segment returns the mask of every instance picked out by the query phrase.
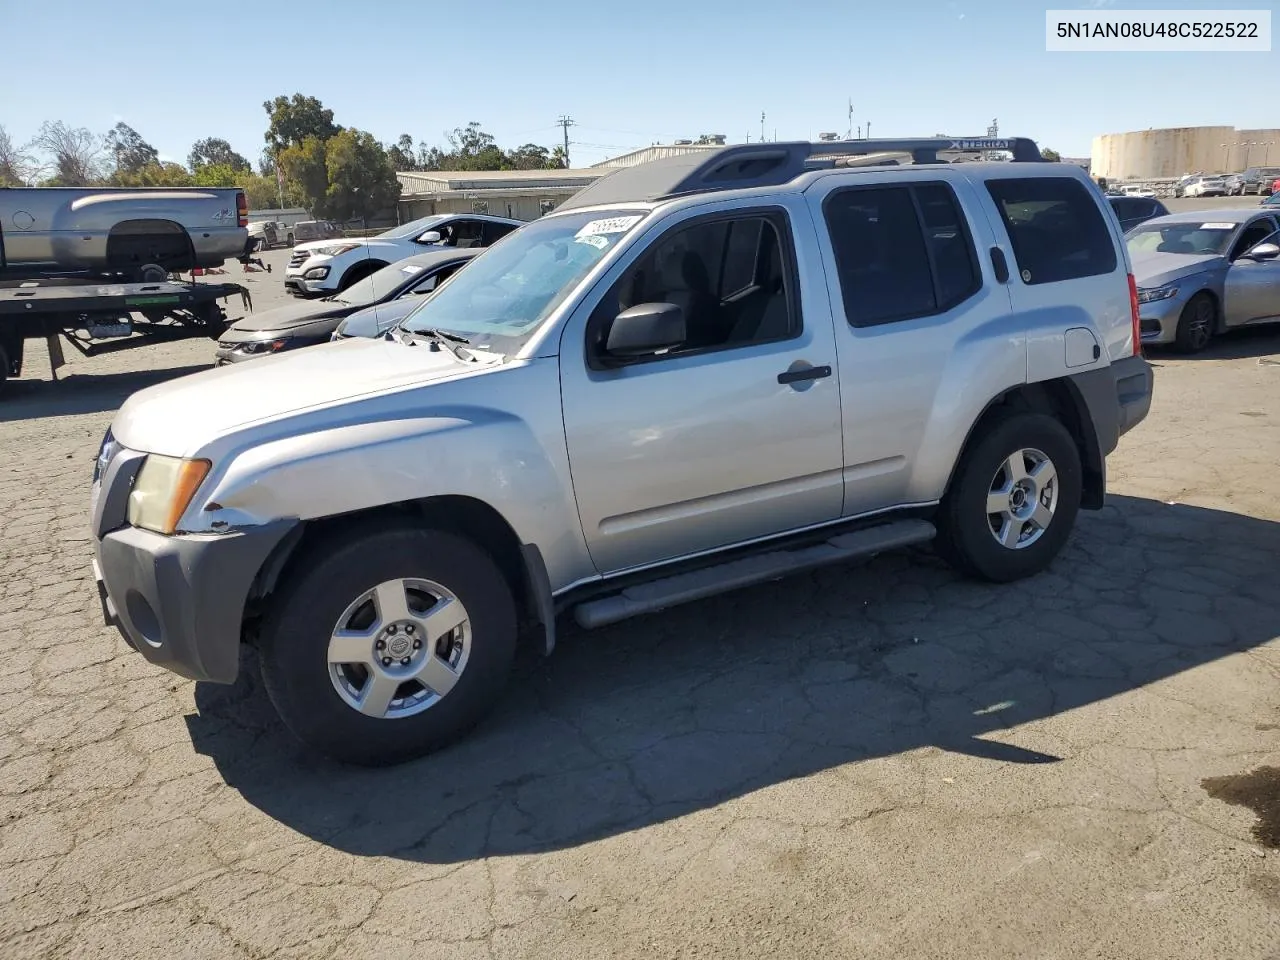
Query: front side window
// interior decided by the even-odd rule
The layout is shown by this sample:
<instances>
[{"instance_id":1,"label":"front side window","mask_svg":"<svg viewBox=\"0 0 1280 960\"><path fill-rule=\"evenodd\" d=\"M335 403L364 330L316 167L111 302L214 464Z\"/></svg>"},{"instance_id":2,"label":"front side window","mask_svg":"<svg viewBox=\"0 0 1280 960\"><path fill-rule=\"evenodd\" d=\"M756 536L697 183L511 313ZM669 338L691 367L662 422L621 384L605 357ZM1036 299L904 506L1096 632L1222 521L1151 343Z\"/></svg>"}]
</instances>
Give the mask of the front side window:
<instances>
[{"instance_id":1,"label":"front side window","mask_svg":"<svg viewBox=\"0 0 1280 960\"><path fill-rule=\"evenodd\" d=\"M1274 223L1268 218L1264 218L1248 225L1232 247L1230 258L1234 260L1239 258L1255 246L1269 238L1275 231Z\"/></svg>"},{"instance_id":2,"label":"front side window","mask_svg":"<svg viewBox=\"0 0 1280 960\"><path fill-rule=\"evenodd\" d=\"M405 319L403 326L410 331L434 329L466 337L474 346L513 354L570 294L597 263L620 244L647 215L641 210L573 212L530 222L472 260Z\"/></svg>"},{"instance_id":3,"label":"front side window","mask_svg":"<svg viewBox=\"0 0 1280 960\"><path fill-rule=\"evenodd\" d=\"M1030 177L1026 178L989 180L986 185L1009 235L1023 282L1030 285L1058 282L1112 273L1117 268L1117 256L1110 233L1093 199L1082 184L1069 178Z\"/></svg>"},{"instance_id":4,"label":"front side window","mask_svg":"<svg viewBox=\"0 0 1280 960\"><path fill-rule=\"evenodd\" d=\"M796 335L800 330L798 301L792 280L790 239L782 213L754 213L710 218L674 228L655 241L624 273L594 310L588 328L589 354L599 356L604 350L611 321L626 308L648 303L672 303L681 307L686 329L686 340L663 357L782 340Z\"/></svg>"},{"instance_id":5,"label":"front side window","mask_svg":"<svg viewBox=\"0 0 1280 960\"><path fill-rule=\"evenodd\" d=\"M980 288L981 279L962 214L949 187L937 183L835 191L822 206L835 257L846 318L853 327L865 327L937 314L957 305Z\"/></svg>"}]
</instances>

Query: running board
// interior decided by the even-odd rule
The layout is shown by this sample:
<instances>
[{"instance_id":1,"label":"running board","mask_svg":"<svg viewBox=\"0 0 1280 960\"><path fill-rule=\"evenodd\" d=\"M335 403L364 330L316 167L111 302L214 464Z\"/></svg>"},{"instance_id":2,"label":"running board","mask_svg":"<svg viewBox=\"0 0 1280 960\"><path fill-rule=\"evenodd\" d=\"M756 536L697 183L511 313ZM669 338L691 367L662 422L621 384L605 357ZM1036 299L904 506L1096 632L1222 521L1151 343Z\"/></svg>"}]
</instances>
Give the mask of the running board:
<instances>
[{"instance_id":1,"label":"running board","mask_svg":"<svg viewBox=\"0 0 1280 960\"><path fill-rule=\"evenodd\" d=\"M881 524L836 536L820 544L791 550L780 549L628 587L618 593L582 603L573 609L576 622L586 628L594 628L741 588L775 580L810 569L872 555L884 551L926 542L934 538L937 529L926 520L912 519Z\"/></svg>"}]
</instances>

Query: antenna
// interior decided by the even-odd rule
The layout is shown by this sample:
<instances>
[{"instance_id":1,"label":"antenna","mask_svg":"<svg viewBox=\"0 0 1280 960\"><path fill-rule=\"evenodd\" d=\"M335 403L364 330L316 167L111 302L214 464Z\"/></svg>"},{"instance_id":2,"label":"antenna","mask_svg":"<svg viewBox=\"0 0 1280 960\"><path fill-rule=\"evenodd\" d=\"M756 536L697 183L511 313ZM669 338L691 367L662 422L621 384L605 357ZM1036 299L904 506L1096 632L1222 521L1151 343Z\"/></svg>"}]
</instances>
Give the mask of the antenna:
<instances>
[{"instance_id":1,"label":"antenna","mask_svg":"<svg viewBox=\"0 0 1280 960\"><path fill-rule=\"evenodd\" d=\"M562 126L563 132L565 163L566 168L572 167L569 160L569 143L570 145L568 130L569 126L577 124L567 115L562 115L557 121L557 125Z\"/></svg>"}]
</instances>

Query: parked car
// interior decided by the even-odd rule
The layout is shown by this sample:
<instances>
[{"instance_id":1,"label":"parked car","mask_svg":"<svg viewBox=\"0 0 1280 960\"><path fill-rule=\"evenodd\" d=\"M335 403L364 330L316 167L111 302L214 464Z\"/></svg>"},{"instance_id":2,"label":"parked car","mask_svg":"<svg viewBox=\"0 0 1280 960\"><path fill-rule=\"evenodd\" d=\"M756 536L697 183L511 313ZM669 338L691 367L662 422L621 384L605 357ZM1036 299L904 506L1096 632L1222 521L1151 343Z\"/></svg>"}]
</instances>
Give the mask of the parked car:
<instances>
[{"instance_id":1,"label":"parked car","mask_svg":"<svg viewBox=\"0 0 1280 960\"><path fill-rule=\"evenodd\" d=\"M245 193L237 188L126 188L0 187L0 268L17 273L64 272L100 272L122 274L134 281L165 281L171 273L198 267L216 267L243 254L247 243L248 208Z\"/></svg>"},{"instance_id":2,"label":"parked car","mask_svg":"<svg viewBox=\"0 0 1280 960\"><path fill-rule=\"evenodd\" d=\"M1157 216L1165 215L1170 211L1158 200L1150 198L1128 197L1107 197L1108 201L1120 222L1122 231L1126 231L1140 223Z\"/></svg>"},{"instance_id":3,"label":"parked car","mask_svg":"<svg viewBox=\"0 0 1280 960\"><path fill-rule=\"evenodd\" d=\"M1156 195L1155 191L1148 187L1136 184L1126 185L1121 188L1121 195L1128 197L1155 199Z\"/></svg>"},{"instance_id":4,"label":"parked car","mask_svg":"<svg viewBox=\"0 0 1280 960\"><path fill-rule=\"evenodd\" d=\"M1183 196L1188 197L1226 196L1226 190L1224 178L1220 176L1203 176L1195 179L1185 186Z\"/></svg>"},{"instance_id":5,"label":"parked car","mask_svg":"<svg viewBox=\"0 0 1280 960\"><path fill-rule=\"evenodd\" d=\"M340 238L344 237L344 232L341 226L333 221L318 220L316 221L301 221L294 224L293 230L295 246L300 243Z\"/></svg>"},{"instance_id":6,"label":"parked car","mask_svg":"<svg viewBox=\"0 0 1280 960\"><path fill-rule=\"evenodd\" d=\"M384 335L389 329L403 320L421 305L423 296L433 292L482 251L483 247L460 250L448 250L418 255L399 262L394 267L412 264L419 269L418 282L413 285L412 296L405 295L380 302L350 314L334 330L331 339L338 340L354 337L374 338Z\"/></svg>"},{"instance_id":7,"label":"parked car","mask_svg":"<svg viewBox=\"0 0 1280 960\"><path fill-rule=\"evenodd\" d=\"M1185 197L1185 190L1188 185L1202 175L1197 173L1185 175L1178 179L1173 188L1173 196L1177 198Z\"/></svg>"},{"instance_id":8,"label":"parked car","mask_svg":"<svg viewBox=\"0 0 1280 960\"><path fill-rule=\"evenodd\" d=\"M342 322L357 311L383 309L402 303L406 313L421 302L419 297L433 291L440 282L479 251L449 249L417 255L387 266L334 295L320 300L289 304L246 316L233 324L220 336L214 365L238 362L296 349L327 341Z\"/></svg>"},{"instance_id":9,"label":"parked car","mask_svg":"<svg viewBox=\"0 0 1280 960\"><path fill-rule=\"evenodd\" d=\"M1273 185L1275 180L1280 177L1280 167L1250 167L1240 174L1241 182L1240 195L1250 194L1261 196L1266 196L1273 192Z\"/></svg>"},{"instance_id":10,"label":"parked car","mask_svg":"<svg viewBox=\"0 0 1280 960\"><path fill-rule=\"evenodd\" d=\"M279 230L281 225L273 221L255 221L249 223L247 227L248 235L253 244L253 249L257 251L270 249L278 245L282 242Z\"/></svg>"},{"instance_id":11,"label":"parked car","mask_svg":"<svg viewBox=\"0 0 1280 960\"><path fill-rule=\"evenodd\" d=\"M1120 226L1079 166L1040 161L1034 142L1011 138L1013 162L934 163L954 141L861 141L855 150L913 153L918 165L814 169L807 161L850 144L773 143L764 157L755 144L620 168L480 254L426 300L393 340L355 338L178 378L133 394L117 413L99 451L91 502L95 568L105 617L143 657L193 679L234 682L244 636L256 645L266 691L290 731L331 756L362 764L401 762L458 739L499 700L520 638L552 651L559 610L591 628L804 570L930 540L957 569L986 581L1012 582L1046 569L1067 542L1079 510L1104 506L1105 458L1150 409L1153 376L1142 354Z\"/></svg>"},{"instance_id":12,"label":"parked car","mask_svg":"<svg viewBox=\"0 0 1280 960\"><path fill-rule=\"evenodd\" d=\"M1271 208L1280 207L1280 192L1274 192L1259 201L1259 205L1262 206Z\"/></svg>"},{"instance_id":13,"label":"parked car","mask_svg":"<svg viewBox=\"0 0 1280 960\"><path fill-rule=\"evenodd\" d=\"M368 238L346 238L339 242L317 241L297 244L286 269L285 284L290 293L300 296L321 296L342 290L386 265L434 247L467 248L486 247L522 225L522 221L486 215L455 214L431 216L410 222Z\"/></svg>"},{"instance_id":14,"label":"parked car","mask_svg":"<svg viewBox=\"0 0 1280 960\"><path fill-rule=\"evenodd\" d=\"M1171 344L1188 354L1204 349L1216 334L1234 328L1280 318L1280 235L1280 221L1273 211L1255 209L1178 212L1144 222L1127 233L1126 240L1138 290L1142 343Z\"/></svg>"},{"instance_id":15,"label":"parked car","mask_svg":"<svg viewBox=\"0 0 1280 960\"><path fill-rule=\"evenodd\" d=\"M1243 194L1244 184L1244 178L1242 173L1236 173L1225 176L1223 180L1225 193L1228 196L1237 196Z\"/></svg>"}]
</instances>

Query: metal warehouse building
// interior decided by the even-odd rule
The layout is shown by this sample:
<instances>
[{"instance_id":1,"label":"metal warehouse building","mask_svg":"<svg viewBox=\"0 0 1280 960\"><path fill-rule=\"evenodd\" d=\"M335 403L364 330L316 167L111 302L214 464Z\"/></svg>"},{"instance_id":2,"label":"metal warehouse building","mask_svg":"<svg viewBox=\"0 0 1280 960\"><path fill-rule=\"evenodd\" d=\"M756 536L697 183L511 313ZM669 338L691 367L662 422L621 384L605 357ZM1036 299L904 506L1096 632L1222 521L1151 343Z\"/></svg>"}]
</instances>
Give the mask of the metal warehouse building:
<instances>
[{"instance_id":1,"label":"metal warehouse building","mask_svg":"<svg viewBox=\"0 0 1280 960\"><path fill-rule=\"evenodd\" d=\"M1221 174L1239 172L1248 167L1280 163L1280 129L1238 129L1228 126L1169 128L1102 135L1094 138L1092 146L1091 170L1094 175L1119 180L1176 178L1189 173Z\"/></svg>"},{"instance_id":2,"label":"metal warehouse building","mask_svg":"<svg viewBox=\"0 0 1280 960\"><path fill-rule=\"evenodd\" d=\"M536 219L609 171L593 169L512 170L508 171L447 171L401 172L395 174L403 186L398 208L401 222L439 213L484 213L524 220Z\"/></svg>"}]
</instances>

